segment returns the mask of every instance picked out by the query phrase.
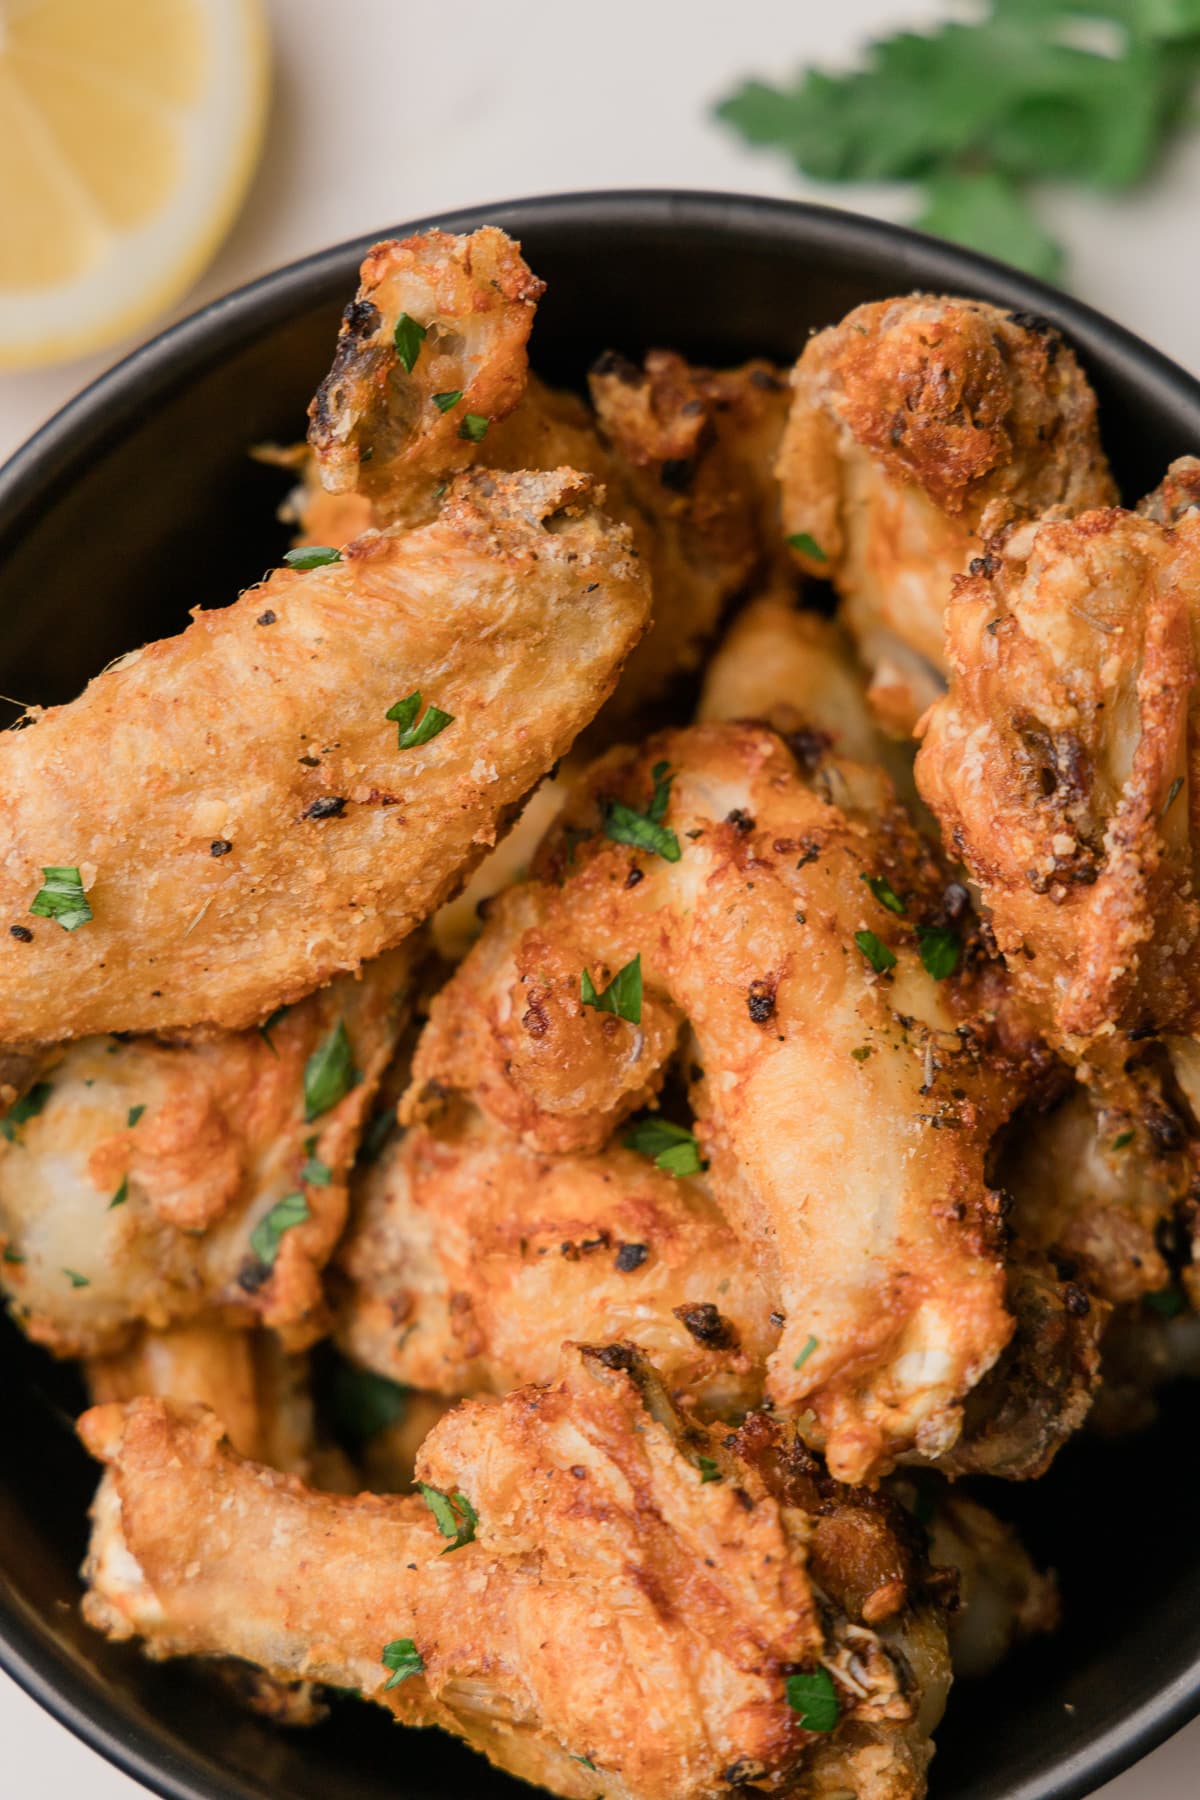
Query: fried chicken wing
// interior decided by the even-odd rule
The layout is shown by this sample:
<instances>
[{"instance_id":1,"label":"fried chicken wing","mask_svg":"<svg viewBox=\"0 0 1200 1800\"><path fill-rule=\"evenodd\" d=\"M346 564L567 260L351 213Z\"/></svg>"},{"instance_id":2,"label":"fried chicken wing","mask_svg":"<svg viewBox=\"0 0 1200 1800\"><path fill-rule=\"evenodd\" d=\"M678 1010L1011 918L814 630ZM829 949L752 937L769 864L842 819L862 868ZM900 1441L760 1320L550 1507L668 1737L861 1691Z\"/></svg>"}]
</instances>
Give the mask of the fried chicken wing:
<instances>
[{"instance_id":1,"label":"fried chicken wing","mask_svg":"<svg viewBox=\"0 0 1200 1800\"><path fill-rule=\"evenodd\" d=\"M122 1348L142 1323L160 1328L217 1308L245 1324L261 1320L299 1348L326 1329L321 1273L346 1224L347 1176L371 1100L408 1015L416 956L411 943L367 965L361 977L340 978L258 1030L171 1044L149 1039L86 1038L69 1047L31 1094L34 1108L0 1140L0 1278L12 1310L31 1336L61 1355L97 1355Z\"/></svg>"},{"instance_id":2,"label":"fried chicken wing","mask_svg":"<svg viewBox=\"0 0 1200 1800\"><path fill-rule=\"evenodd\" d=\"M465 1402L433 1429L417 1469L433 1498L329 1497L237 1457L210 1413L151 1400L94 1409L81 1423L86 1444L109 1466L96 1502L86 1615L115 1638L140 1637L152 1656L235 1654L276 1674L353 1686L409 1724L442 1724L513 1773L577 1800L606 1793L630 1800L713 1800L737 1782L766 1780L798 1796L830 1794L830 1768L843 1767L863 1800L918 1796L947 1677L943 1628L899 1523L884 1528L874 1556L889 1572L870 1626L852 1576L819 1599L805 1565L809 1520L774 1499L752 1461L674 1413L637 1353L618 1347L567 1352L557 1380L495 1401ZM817 1668L840 1716L828 1739L803 1728L787 1696L790 1671ZM831 1544L828 1563L835 1579L846 1556Z\"/></svg>"},{"instance_id":3,"label":"fried chicken wing","mask_svg":"<svg viewBox=\"0 0 1200 1800\"><path fill-rule=\"evenodd\" d=\"M1022 1640L1056 1631L1061 1617L1061 1602L1055 1574L1038 1569L1013 1527L952 1485L940 1489L932 1503L929 1523L931 1560L935 1566L953 1569L958 1579L958 1605L949 1616L950 1649L955 1678L979 1679L991 1673Z\"/></svg>"},{"instance_id":4,"label":"fried chicken wing","mask_svg":"<svg viewBox=\"0 0 1200 1800\"><path fill-rule=\"evenodd\" d=\"M966 299L915 295L861 306L808 343L793 373L794 398L778 462L785 530L798 562L808 573L833 580L844 600L846 619L873 674L872 699L882 724L904 736L941 688L944 616L953 578L985 553L988 539L1011 520L1038 517L1056 508L1069 515L1114 502L1116 495L1098 437L1095 397L1070 348L1047 321Z\"/></svg>"},{"instance_id":5,"label":"fried chicken wing","mask_svg":"<svg viewBox=\"0 0 1200 1800\"><path fill-rule=\"evenodd\" d=\"M357 1181L351 1227L339 1261L351 1283L339 1309L338 1339L347 1356L399 1382L452 1395L499 1391L551 1377L566 1339L632 1340L650 1355L667 1385L718 1414L743 1411L759 1397L766 1357L778 1334L760 1278L698 1176L678 1177L619 1143L596 1155L545 1156L514 1139L473 1108L452 1104L432 1126L416 1126L391 1144Z\"/></svg>"},{"instance_id":6,"label":"fried chicken wing","mask_svg":"<svg viewBox=\"0 0 1200 1800\"><path fill-rule=\"evenodd\" d=\"M1050 1036L1079 1053L1114 1028L1192 1033L1200 1024L1197 943L1200 933L1193 851L1198 788L1188 769L1197 739L1190 716L1197 697L1193 615L1200 592L1200 513L1187 513L1173 529L1116 508L1016 531L978 572L960 580L946 618L951 690L928 713L916 769L919 789L979 888L999 947Z\"/></svg>"},{"instance_id":7,"label":"fried chicken wing","mask_svg":"<svg viewBox=\"0 0 1200 1800\"><path fill-rule=\"evenodd\" d=\"M366 533L328 567L279 571L227 609L199 614L183 636L146 647L92 682L82 697L0 738L0 905L7 920L28 919L46 865L77 866L91 918L71 930L50 916L0 940L0 1037L14 1043L108 1030L161 1030L201 1021L239 1029L402 939L457 886L607 694L646 620L647 588L626 536L595 509L590 481L565 470L553 474L460 476L435 522L414 532ZM393 718L406 697L414 717Z\"/></svg>"},{"instance_id":8,"label":"fried chicken wing","mask_svg":"<svg viewBox=\"0 0 1200 1800\"><path fill-rule=\"evenodd\" d=\"M572 800L534 866L537 879L496 899L480 942L433 1004L403 1111L413 1121L449 1091L462 1092L528 1147L553 1154L600 1150L622 1118L654 1097L686 1022L696 1128L719 1204L754 1254L784 1329L769 1362L768 1391L779 1406L811 1410L813 1433L840 1479L867 1479L907 1450L938 1456L958 1435L961 1401L1003 1349L1011 1331L998 1230L999 1200L984 1180L983 1155L1018 1085L993 1046L985 1068L969 1015L982 1004L971 974L935 980L919 954L930 930L945 932L941 875L896 806L881 817L853 811L855 767L828 759L806 781L780 739L762 728L709 724L601 760ZM619 842L629 812L644 814L664 780L670 788L656 820L677 860ZM636 957L642 994L625 1016L580 997L604 994Z\"/></svg>"}]
</instances>

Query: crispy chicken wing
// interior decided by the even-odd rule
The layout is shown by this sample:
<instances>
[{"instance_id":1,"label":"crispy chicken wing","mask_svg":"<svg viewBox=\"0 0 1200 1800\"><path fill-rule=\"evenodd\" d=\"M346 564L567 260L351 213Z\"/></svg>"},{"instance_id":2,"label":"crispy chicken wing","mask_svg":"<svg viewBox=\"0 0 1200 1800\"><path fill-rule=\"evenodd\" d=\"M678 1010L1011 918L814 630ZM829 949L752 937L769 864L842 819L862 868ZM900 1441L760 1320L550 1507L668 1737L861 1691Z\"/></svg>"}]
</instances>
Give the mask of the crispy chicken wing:
<instances>
[{"instance_id":1,"label":"crispy chicken wing","mask_svg":"<svg viewBox=\"0 0 1200 1800\"><path fill-rule=\"evenodd\" d=\"M1021 1640L1055 1631L1061 1619L1061 1601L1054 1573L1039 1570L1014 1529L955 1486L941 1488L931 1503L930 1556L935 1566L954 1569L958 1579L958 1605L949 1618L950 1649L955 1678L978 1679L991 1673Z\"/></svg>"},{"instance_id":2,"label":"crispy chicken wing","mask_svg":"<svg viewBox=\"0 0 1200 1800\"><path fill-rule=\"evenodd\" d=\"M1057 508L1068 515L1111 503L1117 497L1098 438L1095 397L1071 350L1047 321L963 299L916 295L856 307L842 322L810 339L793 373L794 399L779 458L784 526L801 568L834 581L844 599L846 619L873 674L872 699L882 723L903 736L938 692L944 670L942 621L953 578L984 552L992 534L1014 519L1037 517Z\"/></svg>"},{"instance_id":3,"label":"crispy chicken wing","mask_svg":"<svg viewBox=\"0 0 1200 1800\"><path fill-rule=\"evenodd\" d=\"M346 1178L370 1102L408 1014L416 951L407 944L311 996L258 1030L171 1044L149 1039L86 1038L70 1046L26 1100L26 1115L0 1140L0 1278L12 1309L29 1334L61 1355L96 1355L122 1348L142 1322L160 1328L217 1308L244 1324L262 1320L299 1347L326 1329L321 1274L346 1224Z\"/></svg>"},{"instance_id":4,"label":"crispy chicken wing","mask_svg":"<svg viewBox=\"0 0 1200 1800\"><path fill-rule=\"evenodd\" d=\"M458 1090L531 1148L554 1154L601 1149L623 1116L654 1098L686 1024L696 1126L719 1204L757 1256L764 1284L786 1321L769 1366L768 1390L778 1405L812 1410L812 1432L839 1478L866 1479L909 1449L939 1455L958 1435L961 1401L999 1354L1013 1327L1004 1305L998 1198L983 1178L986 1146L1020 1085L994 1042L984 1063L973 1015L986 1003L972 973L935 980L919 952L952 945L939 872L896 805L882 815L855 811L856 766L827 759L805 780L780 739L760 727L709 725L655 739L640 752L616 752L595 766L538 857L535 880L498 897L479 943L437 999L417 1051L405 1115L412 1121ZM678 861L611 841L669 779L657 821ZM610 984L638 957L640 1002L619 1016ZM584 974L605 1007L583 1002Z\"/></svg>"},{"instance_id":5,"label":"crispy chicken wing","mask_svg":"<svg viewBox=\"0 0 1200 1800\"><path fill-rule=\"evenodd\" d=\"M524 1382L549 1379L567 1338L632 1339L650 1355L667 1384L717 1413L741 1412L759 1396L765 1360L778 1335L761 1279L698 1176L678 1177L630 1147L614 1144L598 1155L547 1156L524 1146L472 1107L454 1103L432 1126L414 1126L357 1179L352 1225L340 1259L350 1284L339 1308L339 1342L349 1357L401 1383L451 1394L505 1391Z\"/></svg>"},{"instance_id":6,"label":"crispy chicken wing","mask_svg":"<svg viewBox=\"0 0 1200 1800\"><path fill-rule=\"evenodd\" d=\"M1187 513L1174 528L1113 508L1073 520L1019 528L975 573L960 580L947 615L951 691L928 712L917 767L918 786L979 887L999 947L1051 1036L1079 1052L1115 1028L1192 1033L1200 1023L1200 908L1195 897L1194 840L1200 793L1188 770L1197 740L1191 717L1197 698L1193 616L1200 593L1200 512Z\"/></svg>"},{"instance_id":7,"label":"crispy chicken wing","mask_svg":"<svg viewBox=\"0 0 1200 1800\"><path fill-rule=\"evenodd\" d=\"M867 1552L829 1540L821 1589L805 1566L812 1520L775 1500L752 1459L676 1414L634 1351L569 1349L557 1380L495 1401L464 1402L431 1432L417 1469L433 1498L330 1497L238 1458L210 1414L153 1400L94 1409L81 1424L86 1443L109 1466L95 1506L87 1617L115 1638L141 1637L152 1656L235 1654L278 1675L350 1685L412 1724L442 1724L512 1772L578 1800L603 1793L624 1800L712 1800L739 1782L766 1780L798 1796L830 1795L837 1766L864 1800L918 1796L947 1677L943 1629L899 1513L881 1516ZM805 1729L788 1699L788 1674L816 1668L841 1717L828 1740ZM863 1563L887 1574L863 1595Z\"/></svg>"},{"instance_id":8,"label":"crispy chicken wing","mask_svg":"<svg viewBox=\"0 0 1200 1800\"><path fill-rule=\"evenodd\" d=\"M435 523L411 532L366 533L328 567L279 571L227 609L199 614L183 636L146 647L92 682L82 697L0 738L0 904L8 920L28 919L46 865L77 866L92 917L72 930L48 916L0 939L0 1038L18 1042L107 1030L160 1030L201 1021L239 1029L404 938L459 882L608 693L647 616L646 583L624 534L595 509L590 481L565 470L550 474L460 476ZM408 696L412 719L389 717Z\"/></svg>"}]
</instances>

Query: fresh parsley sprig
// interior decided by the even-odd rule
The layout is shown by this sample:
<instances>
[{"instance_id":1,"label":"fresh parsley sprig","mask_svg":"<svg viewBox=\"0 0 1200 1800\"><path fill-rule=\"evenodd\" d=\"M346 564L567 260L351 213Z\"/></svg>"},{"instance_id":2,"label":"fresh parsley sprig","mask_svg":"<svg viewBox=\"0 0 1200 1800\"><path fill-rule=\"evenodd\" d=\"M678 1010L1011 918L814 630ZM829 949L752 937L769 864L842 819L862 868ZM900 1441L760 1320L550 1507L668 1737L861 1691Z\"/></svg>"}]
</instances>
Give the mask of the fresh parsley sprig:
<instances>
[{"instance_id":1,"label":"fresh parsley sprig","mask_svg":"<svg viewBox=\"0 0 1200 1800\"><path fill-rule=\"evenodd\" d=\"M652 770L653 791L645 812L641 813L619 801L611 801L605 814L604 833L612 841L656 854L671 863L679 862L681 849L676 832L660 823L668 807L673 776L666 761L655 764Z\"/></svg>"},{"instance_id":2,"label":"fresh parsley sprig","mask_svg":"<svg viewBox=\"0 0 1200 1800\"><path fill-rule=\"evenodd\" d=\"M83 886L80 870L74 866L43 866L43 885L29 907L30 914L46 917L55 921L67 931L73 931L92 920L93 914Z\"/></svg>"},{"instance_id":3,"label":"fresh parsley sprig","mask_svg":"<svg viewBox=\"0 0 1200 1800\"><path fill-rule=\"evenodd\" d=\"M384 1647L381 1658L383 1665L393 1672L384 1686L385 1692L399 1685L409 1677L423 1672L425 1665L413 1639L403 1638L391 1642Z\"/></svg>"},{"instance_id":4,"label":"fresh parsley sprig","mask_svg":"<svg viewBox=\"0 0 1200 1800\"><path fill-rule=\"evenodd\" d=\"M454 716L432 705L428 705L419 720L417 716L421 709L422 697L419 690L415 690L405 698L397 702L386 712L385 717L398 725L398 749L405 750L420 746L432 740L454 722Z\"/></svg>"},{"instance_id":5,"label":"fresh parsley sprig","mask_svg":"<svg viewBox=\"0 0 1200 1800\"><path fill-rule=\"evenodd\" d=\"M642 997L642 976L639 953L617 973L603 991L597 991L589 971L586 967L581 974L581 1001L584 1006L611 1013L635 1025L641 1023Z\"/></svg>"},{"instance_id":6,"label":"fresh parsley sprig","mask_svg":"<svg viewBox=\"0 0 1200 1800\"><path fill-rule=\"evenodd\" d=\"M465 1495L457 1491L452 1494L447 1494L429 1485L419 1482L415 1485L433 1514L435 1522L441 1535L452 1540L440 1554L445 1555L474 1541L479 1516Z\"/></svg>"},{"instance_id":7,"label":"fresh parsley sprig","mask_svg":"<svg viewBox=\"0 0 1200 1800\"><path fill-rule=\"evenodd\" d=\"M691 1131L656 1116L649 1116L635 1123L623 1140L627 1146L652 1159L659 1169L677 1176L694 1175L708 1167L701 1157L697 1139Z\"/></svg>"}]
</instances>

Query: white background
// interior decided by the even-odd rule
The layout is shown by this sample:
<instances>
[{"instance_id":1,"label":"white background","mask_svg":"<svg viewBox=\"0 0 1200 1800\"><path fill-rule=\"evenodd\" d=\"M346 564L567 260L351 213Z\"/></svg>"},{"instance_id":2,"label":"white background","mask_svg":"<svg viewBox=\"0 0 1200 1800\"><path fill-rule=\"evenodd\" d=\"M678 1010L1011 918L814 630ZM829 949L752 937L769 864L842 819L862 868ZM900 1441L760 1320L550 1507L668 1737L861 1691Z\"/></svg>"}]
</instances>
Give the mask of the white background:
<instances>
[{"instance_id":1,"label":"white background","mask_svg":"<svg viewBox=\"0 0 1200 1800\"><path fill-rule=\"evenodd\" d=\"M817 191L769 155L749 152L707 117L710 105L744 72L786 77L800 62L842 63L871 32L934 17L951 9L921 0L602 0L456 0L452 6L412 0L266 0L275 33L276 82L265 153L245 209L216 261L179 312L273 267L328 243L443 209L546 191L621 186L711 187L774 194L803 192L894 217L905 217L906 200L892 190ZM1116 201L1055 192L1044 200L1049 223L1068 241L1074 290L1193 369L1200 369L1200 232L1200 136L1178 147L1151 188ZM135 1800L142 1791L86 1750L0 1676L0 1735L6 1767L0 1790L18 1800ZM39 422L114 358L104 357L0 380L0 458L15 448ZM1199 1722L1103 1792L1107 1800L1196 1800Z\"/></svg>"}]
</instances>

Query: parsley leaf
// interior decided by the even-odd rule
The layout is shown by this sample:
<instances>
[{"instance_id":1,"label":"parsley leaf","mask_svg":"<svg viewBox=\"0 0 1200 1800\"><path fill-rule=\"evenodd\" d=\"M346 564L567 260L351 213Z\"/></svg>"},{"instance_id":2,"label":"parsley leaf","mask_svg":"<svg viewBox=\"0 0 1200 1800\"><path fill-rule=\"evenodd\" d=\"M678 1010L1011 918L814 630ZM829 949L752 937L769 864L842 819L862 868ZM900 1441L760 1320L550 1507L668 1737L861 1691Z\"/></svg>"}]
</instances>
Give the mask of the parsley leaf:
<instances>
[{"instance_id":1,"label":"parsley leaf","mask_svg":"<svg viewBox=\"0 0 1200 1800\"><path fill-rule=\"evenodd\" d=\"M136 1126L146 1110L145 1104L140 1104L132 1107L128 1110L127 1117L127 1128L131 1129Z\"/></svg>"},{"instance_id":2,"label":"parsley leaf","mask_svg":"<svg viewBox=\"0 0 1200 1800\"><path fill-rule=\"evenodd\" d=\"M859 930L854 935L856 944L876 974L882 974L894 967L897 961L895 954L880 940L876 934L868 930Z\"/></svg>"},{"instance_id":3,"label":"parsley leaf","mask_svg":"<svg viewBox=\"0 0 1200 1800\"><path fill-rule=\"evenodd\" d=\"M604 825L605 835L612 841L655 853L670 863L679 862L681 850L676 832L660 824L669 803L670 787L674 777L668 770L668 763L660 762L652 770L653 792L645 813L640 813L618 801L611 802L607 809Z\"/></svg>"},{"instance_id":4,"label":"parsley leaf","mask_svg":"<svg viewBox=\"0 0 1200 1800\"><path fill-rule=\"evenodd\" d=\"M592 1760L586 1756L571 1753L571 1758L590 1770L595 1771L596 1766Z\"/></svg>"},{"instance_id":5,"label":"parsley leaf","mask_svg":"<svg viewBox=\"0 0 1200 1800\"><path fill-rule=\"evenodd\" d=\"M68 1279L73 1289L79 1289L92 1285L89 1278L69 1268L63 1267L62 1272Z\"/></svg>"},{"instance_id":6,"label":"parsley leaf","mask_svg":"<svg viewBox=\"0 0 1200 1800\"><path fill-rule=\"evenodd\" d=\"M332 1172L329 1166L315 1154L318 1137L314 1135L306 1139L304 1144L305 1160L300 1172L300 1178L306 1185L321 1186L329 1186L332 1182Z\"/></svg>"},{"instance_id":7,"label":"parsley leaf","mask_svg":"<svg viewBox=\"0 0 1200 1800\"><path fill-rule=\"evenodd\" d=\"M44 866L42 870L44 880L41 888L28 909L31 914L46 917L56 921L67 931L72 931L92 920L93 914L83 888L80 872L76 866Z\"/></svg>"},{"instance_id":8,"label":"parsley leaf","mask_svg":"<svg viewBox=\"0 0 1200 1800\"><path fill-rule=\"evenodd\" d=\"M623 1140L627 1146L653 1159L657 1167L676 1176L696 1174L709 1166L701 1158L697 1139L691 1131L655 1116L650 1116L635 1123Z\"/></svg>"},{"instance_id":9,"label":"parsley leaf","mask_svg":"<svg viewBox=\"0 0 1200 1800\"><path fill-rule=\"evenodd\" d=\"M1111 1147L1112 1151L1118 1151L1127 1147L1134 1140L1135 1134L1134 1129L1124 1129L1113 1141Z\"/></svg>"},{"instance_id":10,"label":"parsley leaf","mask_svg":"<svg viewBox=\"0 0 1200 1800\"><path fill-rule=\"evenodd\" d=\"M128 1198L129 1184L128 1175L126 1175L113 1195L106 1210L112 1210L126 1202Z\"/></svg>"},{"instance_id":11,"label":"parsley leaf","mask_svg":"<svg viewBox=\"0 0 1200 1800\"><path fill-rule=\"evenodd\" d=\"M394 331L394 343L400 360L407 373L411 374L419 355L422 344L427 335L428 328L422 325L404 311L398 317Z\"/></svg>"},{"instance_id":12,"label":"parsley leaf","mask_svg":"<svg viewBox=\"0 0 1200 1800\"><path fill-rule=\"evenodd\" d=\"M796 1674L787 1678L786 1687L788 1705L799 1714L800 1728L813 1732L827 1733L835 1729L839 1716L839 1706L832 1679L827 1669L821 1667L814 1671Z\"/></svg>"},{"instance_id":13,"label":"parsley leaf","mask_svg":"<svg viewBox=\"0 0 1200 1800\"><path fill-rule=\"evenodd\" d=\"M711 1458L701 1455L696 1459L702 1484L723 1480L717 1461Z\"/></svg>"},{"instance_id":14,"label":"parsley leaf","mask_svg":"<svg viewBox=\"0 0 1200 1800\"><path fill-rule=\"evenodd\" d=\"M258 1032L273 1054L278 1058L278 1054L273 1043L270 1033L289 1010L286 1004L275 1009L257 1028Z\"/></svg>"},{"instance_id":15,"label":"parsley leaf","mask_svg":"<svg viewBox=\"0 0 1200 1800\"><path fill-rule=\"evenodd\" d=\"M310 1123L334 1106L358 1083L360 1076L353 1059L353 1054L343 1020L339 1018L335 1027L307 1059L304 1074L305 1122Z\"/></svg>"},{"instance_id":16,"label":"parsley leaf","mask_svg":"<svg viewBox=\"0 0 1200 1800\"><path fill-rule=\"evenodd\" d=\"M1064 268L1063 248L1045 231L1030 208L1022 187L998 170L953 170L929 176L924 185L924 203L913 223L916 228L936 236L969 244L1051 282L1060 279Z\"/></svg>"},{"instance_id":17,"label":"parsley leaf","mask_svg":"<svg viewBox=\"0 0 1200 1800\"><path fill-rule=\"evenodd\" d=\"M307 1220L310 1214L306 1198L301 1192L292 1192L276 1202L251 1233L250 1242L253 1252L265 1266L273 1268L285 1232Z\"/></svg>"},{"instance_id":18,"label":"parsley leaf","mask_svg":"<svg viewBox=\"0 0 1200 1800\"><path fill-rule=\"evenodd\" d=\"M387 710L385 717L398 725L398 749L403 750L420 746L430 741L454 721L454 717L432 705L428 706L420 720L416 722L422 703L420 691L416 690Z\"/></svg>"},{"instance_id":19,"label":"parsley leaf","mask_svg":"<svg viewBox=\"0 0 1200 1800\"><path fill-rule=\"evenodd\" d=\"M899 916L906 914L906 906L884 876L871 876L864 873L861 878L868 887L874 898L888 910Z\"/></svg>"},{"instance_id":20,"label":"parsley leaf","mask_svg":"<svg viewBox=\"0 0 1200 1800\"><path fill-rule=\"evenodd\" d=\"M14 1102L0 1123L0 1133L10 1143L18 1141L17 1128L40 1113L44 1108L52 1091L52 1083L42 1081L34 1084L21 1098Z\"/></svg>"},{"instance_id":21,"label":"parsley leaf","mask_svg":"<svg viewBox=\"0 0 1200 1800\"><path fill-rule=\"evenodd\" d=\"M14 1265L20 1265L25 1263L25 1257L10 1246L6 1245L3 1251L2 1260L5 1264Z\"/></svg>"},{"instance_id":22,"label":"parsley leaf","mask_svg":"<svg viewBox=\"0 0 1200 1800\"><path fill-rule=\"evenodd\" d=\"M392 1641L384 1647L381 1658L383 1665L394 1672L384 1686L385 1692L397 1686L410 1676L423 1673L425 1665L411 1637Z\"/></svg>"},{"instance_id":23,"label":"parsley leaf","mask_svg":"<svg viewBox=\"0 0 1200 1800\"><path fill-rule=\"evenodd\" d=\"M785 539L789 547L812 560L821 563L826 563L829 559L827 554L809 533L802 531L790 535Z\"/></svg>"},{"instance_id":24,"label":"parsley leaf","mask_svg":"<svg viewBox=\"0 0 1200 1800\"><path fill-rule=\"evenodd\" d=\"M469 413L464 416L458 430L458 438L477 443L482 442L488 431L489 421L485 416Z\"/></svg>"},{"instance_id":25,"label":"parsley leaf","mask_svg":"<svg viewBox=\"0 0 1200 1800\"><path fill-rule=\"evenodd\" d=\"M952 975L958 967L961 954L961 944L957 934L951 927L935 927L917 926L919 956L924 967L934 980L943 980Z\"/></svg>"},{"instance_id":26,"label":"parsley leaf","mask_svg":"<svg viewBox=\"0 0 1200 1800\"><path fill-rule=\"evenodd\" d=\"M642 1005L642 977L639 953L615 975L603 992L597 992L588 970L584 968L581 978L581 1003L600 1011L610 1012L632 1024L640 1024Z\"/></svg>"},{"instance_id":27,"label":"parsley leaf","mask_svg":"<svg viewBox=\"0 0 1200 1800\"><path fill-rule=\"evenodd\" d=\"M450 390L432 395L433 402L442 413L446 413L463 398L463 390Z\"/></svg>"},{"instance_id":28,"label":"parsley leaf","mask_svg":"<svg viewBox=\"0 0 1200 1800\"><path fill-rule=\"evenodd\" d=\"M330 1408L334 1421L343 1434L356 1443L365 1442L404 1417L408 1407L409 1390L383 1376L339 1358L333 1369L329 1397Z\"/></svg>"},{"instance_id":29,"label":"parsley leaf","mask_svg":"<svg viewBox=\"0 0 1200 1800\"><path fill-rule=\"evenodd\" d=\"M814 1336L810 1335L795 1359L793 1365L794 1370L800 1370L818 1347L818 1339Z\"/></svg>"},{"instance_id":30,"label":"parsley leaf","mask_svg":"<svg viewBox=\"0 0 1200 1800\"><path fill-rule=\"evenodd\" d=\"M478 1515L465 1495L458 1491L450 1495L419 1481L415 1485L432 1512L441 1536L454 1540L440 1553L445 1555L474 1541Z\"/></svg>"},{"instance_id":31,"label":"parsley leaf","mask_svg":"<svg viewBox=\"0 0 1200 1800\"><path fill-rule=\"evenodd\" d=\"M306 571L340 562L342 559L341 550L335 547L310 545L299 547L284 553L283 562L292 569Z\"/></svg>"}]
</instances>

